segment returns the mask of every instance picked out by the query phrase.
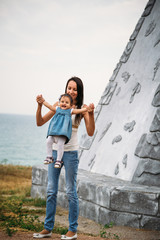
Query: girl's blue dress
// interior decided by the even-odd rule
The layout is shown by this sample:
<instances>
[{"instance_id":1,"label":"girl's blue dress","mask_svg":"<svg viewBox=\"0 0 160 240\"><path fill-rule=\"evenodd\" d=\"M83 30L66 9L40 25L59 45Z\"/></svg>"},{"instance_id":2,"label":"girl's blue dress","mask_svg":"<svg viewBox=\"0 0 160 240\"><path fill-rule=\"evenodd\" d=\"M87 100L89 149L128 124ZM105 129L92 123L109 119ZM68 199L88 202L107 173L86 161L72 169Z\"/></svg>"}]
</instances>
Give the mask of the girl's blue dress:
<instances>
[{"instance_id":1,"label":"girl's blue dress","mask_svg":"<svg viewBox=\"0 0 160 240\"><path fill-rule=\"evenodd\" d=\"M52 119L51 120L48 128L47 137L50 136L65 136L67 138L66 143L70 140L72 132L72 124L71 113L72 109L65 109L67 110L62 109L59 107L57 107L56 112Z\"/></svg>"}]
</instances>

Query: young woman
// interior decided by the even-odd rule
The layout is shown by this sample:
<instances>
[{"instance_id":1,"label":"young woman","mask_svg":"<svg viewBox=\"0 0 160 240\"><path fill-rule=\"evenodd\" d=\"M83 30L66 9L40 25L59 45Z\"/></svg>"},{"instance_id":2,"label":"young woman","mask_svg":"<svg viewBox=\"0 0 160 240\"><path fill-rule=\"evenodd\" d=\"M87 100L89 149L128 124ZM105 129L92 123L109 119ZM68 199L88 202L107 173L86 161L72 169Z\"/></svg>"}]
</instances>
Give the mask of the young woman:
<instances>
[{"instance_id":1,"label":"young woman","mask_svg":"<svg viewBox=\"0 0 160 240\"><path fill-rule=\"evenodd\" d=\"M69 204L69 228L67 234L61 236L61 240L70 240L77 239L77 232L79 209L78 197L77 195L76 186L78 167L79 162L78 157L78 140L77 133L78 127L82 118L84 118L86 129L89 136L93 136L95 128L94 115L94 104L92 103L87 107L88 111L81 114L72 115L72 133L70 141L64 146L64 152L62 160L65 169L66 185L66 190L68 198ZM33 236L35 238L42 238L51 236L54 225L56 209L56 203L58 188L58 182L61 170L61 168L54 168L54 163L48 164L48 182L47 193L46 216L44 225L44 229L39 233L34 233ZM66 85L65 92L71 96L73 100L73 107L79 109L83 106L84 108L83 101L83 84L80 78L76 77L73 77L68 80ZM54 115L53 111L50 111L42 117L41 111L42 107L42 95L38 95L37 98L38 106L36 115L37 125L41 126L50 120ZM55 143L53 146L53 158L56 159L57 155L57 148ZM57 101L54 106L58 105Z\"/></svg>"}]
</instances>

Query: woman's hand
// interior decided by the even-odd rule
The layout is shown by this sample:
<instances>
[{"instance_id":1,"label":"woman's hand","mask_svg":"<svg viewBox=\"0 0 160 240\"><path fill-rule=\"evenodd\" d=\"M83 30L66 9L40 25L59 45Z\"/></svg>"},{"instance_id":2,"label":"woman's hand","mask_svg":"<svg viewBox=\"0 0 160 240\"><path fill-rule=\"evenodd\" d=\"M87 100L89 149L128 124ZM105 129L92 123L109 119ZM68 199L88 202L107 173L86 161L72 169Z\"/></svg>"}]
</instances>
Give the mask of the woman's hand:
<instances>
[{"instance_id":1,"label":"woman's hand","mask_svg":"<svg viewBox=\"0 0 160 240\"><path fill-rule=\"evenodd\" d=\"M94 112L94 108L95 108L93 103L92 103L88 105L84 104L82 107L87 109L88 114L89 113L93 113Z\"/></svg>"},{"instance_id":2,"label":"woman's hand","mask_svg":"<svg viewBox=\"0 0 160 240\"><path fill-rule=\"evenodd\" d=\"M36 114L36 118L37 126L41 126L45 124L47 122L53 117L54 113L53 111L50 111L43 116L42 115L42 107L43 103L45 100L42 95L43 94L41 94L37 96L36 99L36 100L38 104ZM56 107L58 104L59 103L55 103L54 106Z\"/></svg>"},{"instance_id":3,"label":"woman's hand","mask_svg":"<svg viewBox=\"0 0 160 240\"><path fill-rule=\"evenodd\" d=\"M37 103L42 106L42 105L45 100L42 95L43 94L41 94L37 96L36 99Z\"/></svg>"},{"instance_id":4,"label":"woman's hand","mask_svg":"<svg viewBox=\"0 0 160 240\"><path fill-rule=\"evenodd\" d=\"M94 107L95 108L93 103L89 104L88 108L88 112L91 113L95 112L94 111Z\"/></svg>"}]
</instances>

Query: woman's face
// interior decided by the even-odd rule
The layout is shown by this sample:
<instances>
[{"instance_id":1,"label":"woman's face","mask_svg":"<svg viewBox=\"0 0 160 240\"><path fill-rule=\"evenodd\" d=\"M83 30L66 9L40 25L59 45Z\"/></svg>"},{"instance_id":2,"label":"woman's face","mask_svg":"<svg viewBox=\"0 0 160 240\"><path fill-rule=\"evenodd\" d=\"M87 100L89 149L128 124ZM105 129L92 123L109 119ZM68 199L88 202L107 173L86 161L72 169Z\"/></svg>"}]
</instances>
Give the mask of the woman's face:
<instances>
[{"instance_id":1,"label":"woman's face","mask_svg":"<svg viewBox=\"0 0 160 240\"><path fill-rule=\"evenodd\" d=\"M70 80L67 86L67 90L66 88L67 94L68 94L72 97L74 105L75 103L76 105L76 99L78 95L77 87L77 83L76 82L71 80L71 82Z\"/></svg>"}]
</instances>

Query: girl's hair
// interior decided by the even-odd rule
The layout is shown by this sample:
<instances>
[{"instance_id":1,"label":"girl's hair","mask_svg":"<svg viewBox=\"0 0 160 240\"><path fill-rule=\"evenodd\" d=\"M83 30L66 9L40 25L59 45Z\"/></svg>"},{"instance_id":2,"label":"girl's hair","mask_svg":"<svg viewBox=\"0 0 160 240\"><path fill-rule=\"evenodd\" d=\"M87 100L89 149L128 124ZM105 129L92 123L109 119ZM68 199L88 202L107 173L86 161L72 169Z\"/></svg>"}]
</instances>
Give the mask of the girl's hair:
<instances>
[{"instance_id":1,"label":"girl's hair","mask_svg":"<svg viewBox=\"0 0 160 240\"><path fill-rule=\"evenodd\" d=\"M76 82L77 86L77 94L78 92L76 100L77 101L76 105L79 110L82 106L83 104L83 83L81 79L77 77L73 76L75 77L71 77L67 82L65 90L65 93L67 93L67 90L68 84L71 80L72 81ZM76 125L77 124L79 124L82 116L81 114L77 114L75 118Z\"/></svg>"},{"instance_id":2,"label":"girl's hair","mask_svg":"<svg viewBox=\"0 0 160 240\"><path fill-rule=\"evenodd\" d=\"M65 93L66 94L63 94L60 96L59 101L60 101L62 97L68 97L70 101L71 106L73 104L73 100L71 96L69 94Z\"/></svg>"}]
</instances>

